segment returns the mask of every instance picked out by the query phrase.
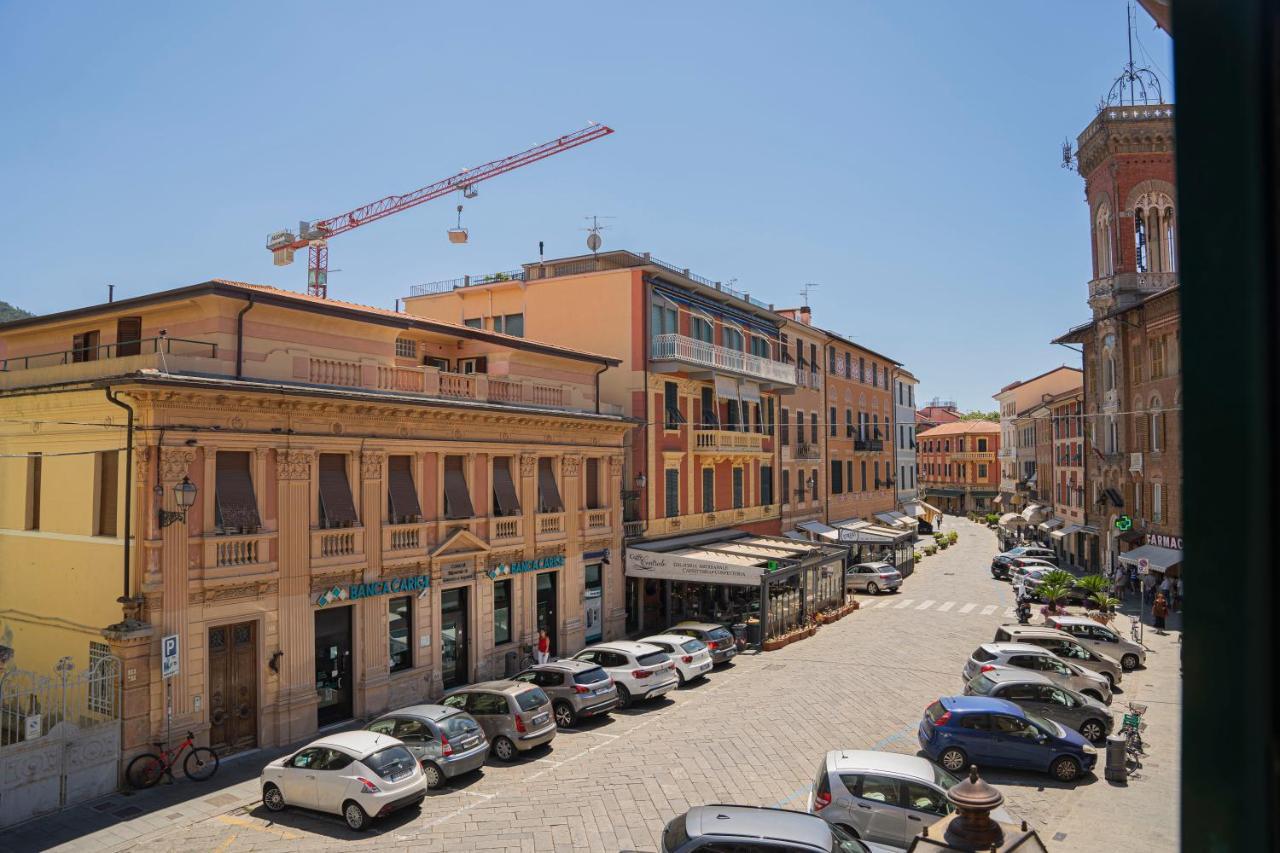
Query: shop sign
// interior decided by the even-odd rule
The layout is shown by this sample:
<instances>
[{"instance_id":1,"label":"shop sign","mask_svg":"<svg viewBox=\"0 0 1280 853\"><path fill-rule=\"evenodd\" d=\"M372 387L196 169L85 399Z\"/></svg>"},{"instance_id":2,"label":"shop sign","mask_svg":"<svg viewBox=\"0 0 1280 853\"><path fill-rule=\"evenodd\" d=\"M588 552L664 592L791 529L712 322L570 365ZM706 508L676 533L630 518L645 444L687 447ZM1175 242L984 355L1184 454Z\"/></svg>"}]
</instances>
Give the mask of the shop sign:
<instances>
[{"instance_id":1,"label":"shop sign","mask_svg":"<svg viewBox=\"0 0 1280 853\"><path fill-rule=\"evenodd\" d=\"M1183 537L1166 534L1156 533L1148 533L1146 536L1146 544L1154 545L1156 546L1179 551L1183 550Z\"/></svg>"},{"instance_id":2,"label":"shop sign","mask_svg":"<svg viewBox=\"0 0 1280 853\"><path fill-rule=\"evenodd\" d=\"M430 584L429 574L412 576L341 586L337 585L319 595L316 600L316 606L321 607L340 601L353 601L364 598L406 593L425 593Z\"/></svg>"},{"instance_id":3,"label":"shop sign","mask_svg":"<svg viewBox=\"0 0 1280 853\"><path fill-rule=\"evenodd\" d=\"M470 561L463 561L445 564L441 568L441 582L451 582L472 580L474 573L474 563Z\"/></svg>"},{"instance_id":4,"label":"shop sign","mask_svg":"<svg viewBox=\"0 0 1280 853\"><path fill-rule=\"evenodd\" d=\"M511 575L564 567L565 556L561 554L521 561L514 561L496 566L487 573L491 579L504 575Z\"/></svg>"},{"instance_id":5,"label":"shop sign","mask_svg":"<svg viewBox=\"0 0 1280 853\"><path fill-rule=\"evenodd\" d=\"M1133 522L1130 516L1126 515L1121 515L1114 520L1114 527L1120 531L1128 531L1133 527Z\"/></svg>"},{"instance_id":6,"label":"shop sign","mask_svg":"<svg viewBox=\"0 0 1280 853\"><path fill-rule=\"evenodd\" d=\"M626 575L630 577L662 579L687 582L757 586L761 583L762 571L760 567L719 562L661 553L629 549L626 554Z\"/></svg>"}]
</instances>

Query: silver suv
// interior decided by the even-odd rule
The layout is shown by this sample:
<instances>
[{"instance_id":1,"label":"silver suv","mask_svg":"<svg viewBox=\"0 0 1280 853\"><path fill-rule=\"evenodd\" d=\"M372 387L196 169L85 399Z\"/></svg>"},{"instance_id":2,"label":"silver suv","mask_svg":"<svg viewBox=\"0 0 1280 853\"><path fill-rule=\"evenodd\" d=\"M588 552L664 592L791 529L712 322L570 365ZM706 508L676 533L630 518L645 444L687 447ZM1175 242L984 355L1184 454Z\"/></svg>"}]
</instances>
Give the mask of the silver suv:
<instances>
[{"instance_id":1,"label":"silver suv","mask_svg":"<svg viewBox=\"0 0 1280 853\"><path fill-rule=\"evenodd\" d=\"M549 743L557 734L549 698L540 688L527 683L508 680L496 680L459 688L447 694L441 704L447 707L465 710L478 722L491 742L492 754L504 761L514 760L518 753Z\"/></svg>"},{"instance_id":2,"label":"silver suv","mask_svg":"<svg viewBox=\"0 0 1280 853\"><path fill-rule=\"evenodd\" d=\"M551 699L555 723L560 728L571 727L581 718L607 713L617 707L619 700L618 692L611 677L599 665L573 659L562 659L546 664L537 665L514 676L512 680L534 684L542 689Z\"/></svg>"},{"instance_id":3,"label":"silver suv","mask_svg":"<svg viewBox=\"0 0 1280 853\"><path fill-rule=\"evenodd\" d=\"M1047 649L1062 658L1099 673L1108 680L1113 691L1123 678L1123 670L1119 662L1110 656L1085 647L1070 634L1050 627L1012 624L1005 624L998 628L993 639L997 643L1012 642L1033 644Z\"/></svg>"},{"instance_id":4,"label":"silver suv","mask_svg":"<svg viewBox=\"0 0 1280 853\"><path fill-rule=\"evenodd\" d=\"M707 805L694 807L667 823L662 834L660 850L664 853L751 853L771 851L778 853L891 853L890 848L865 844L847 833L843 828L806 813L775 808L739 805Z\"/></svg>"},{"instance_id":5,"label":"silver suv","mask_svg":"<svg viewBox=\"0 0 1280 853\"><path fill-rule=\"evenodd\" d=\"M964 688L965 695L987 696L1012 701L1027 711L1051 720L1076 731L1092 742L1099 743L1112 731L1114 720L1108 708L1098 700L1057 685L1042 673L1030 670L997 668L979 674Z\"/></svg>"},{"instance_id":6,"label":"silver suv","mask_svg":"<svg viewBox=\"0 0 1280 853\"><path fill-rule=\"evenodd\" d=\"M439 788L448 779L479 769L487 757L490 746L484 732L476 720L460 709L441 705L424 704L403 708L375 719L365 727L368 731L393 736L401 741L421 764L429 788Z\"/></svg>"},{"instance_id":7,"label":"silver suv","mask_svg":"<svg viewBox=\"0 0 1280 853\"><path fill-rule=\"evenodd\" d=\"M1056 684L1110 704L1112 697L1110 683L1102 676L1072 662L1064 661L1052 652L1039 646L1022 643L989 643L979 646L973 653L962 670L962 683L967 686L980 673L1003 667L1011 667L1040 672Z\"/></svg>"},{"instance_id":8,"label":"silver suv","mask_svg":"<svg viewBox=\"0 0 1280 853\"><path fill-rule=\"evenodd\" d=\"M1145 664L1147 651L1144 646L1125 637L1111 627L1084 616L1046 616L1045 624L1069 634L1082 645L1093 651L1118 659L1123 670L1127 672Z\"/></svg>"}]
</instances>

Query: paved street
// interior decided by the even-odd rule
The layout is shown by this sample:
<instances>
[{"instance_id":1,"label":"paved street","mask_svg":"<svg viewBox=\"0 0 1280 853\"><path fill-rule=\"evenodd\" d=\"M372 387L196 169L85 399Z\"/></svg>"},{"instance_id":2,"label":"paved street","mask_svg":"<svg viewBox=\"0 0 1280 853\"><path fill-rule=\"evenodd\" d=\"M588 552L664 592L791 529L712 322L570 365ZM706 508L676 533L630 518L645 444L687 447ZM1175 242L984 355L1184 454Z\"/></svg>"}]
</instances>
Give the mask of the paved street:
<instances>
[{"instance_id":1,"label":"paved street","mask_svg":"<svg viewBox=\"0 0 1280 853\"><path fill-rule=\"evenodd\" d=\"M960 544L923 561L898 595L860 598L863 609L778 652L748 657L671 697L558 736L551 748L509 767L492 760L483 771L427 798L422 807L375 824L371 833L352 834L338 818L290 811L272 816L256 800L256 769L269 757L263 752L227 763L212 784L186 784L78 809L42 826L28 825L7 837L19 849L47 846L60 826L82 835L58 847L83 853L100 850L377 849L550 851L655 850L663 823L690 806L709 802L748 803L804 808L809 787L825 750L841 747L916 752L915 729L924 708L940 695L959 692L961 666L974 645L991 639L995 626L1010 618L1011 588L990 578L988 567L996 537L984 527L948 517L945 528L960 530ZM1126 676L1113 708L1118 713L1131 699L1149 704L1149 757L1140 775L1125 786L1110 785L1099 774L1074 785L1059 784L1042 775L993 770L983 774L1006 794L1008 811L1036 825L1051 850L1177 850L1180 695L1177 635L1159 636L1148 629L1149 667ZM77 814L114 822L86 835ZM111 815L131 806L141 813L117 821Z\"/></svg>"}]
</instances>

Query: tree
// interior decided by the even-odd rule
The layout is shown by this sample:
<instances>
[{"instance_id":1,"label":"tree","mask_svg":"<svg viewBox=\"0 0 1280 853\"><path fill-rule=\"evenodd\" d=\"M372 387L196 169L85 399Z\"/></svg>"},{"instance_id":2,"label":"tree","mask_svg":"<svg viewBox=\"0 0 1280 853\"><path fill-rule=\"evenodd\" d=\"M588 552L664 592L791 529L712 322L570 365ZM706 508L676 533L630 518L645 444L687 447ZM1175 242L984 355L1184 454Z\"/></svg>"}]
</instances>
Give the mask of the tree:
<instances>
[{"instance_id":1,"label":"tree","mask_svg":"<svg viewBox=\"0 0 1280 853\"><path fill-rule=\"evenodd\" d=\"M13 306L4 301L0 301L0 322L6 322L33 316L28 312L24 311Z\"/></svg>"},{"instance_id":2,"label":"tree","mask_svg":"<svg viewBox=\"0 0 1280 853\"><path fill-rule=\"evenodd\" d=\"M960 420L965 421L980 421L999 422L1000 419L998 411L985 412L976 410L961 414Z\"/></svg>"}]
</instances>

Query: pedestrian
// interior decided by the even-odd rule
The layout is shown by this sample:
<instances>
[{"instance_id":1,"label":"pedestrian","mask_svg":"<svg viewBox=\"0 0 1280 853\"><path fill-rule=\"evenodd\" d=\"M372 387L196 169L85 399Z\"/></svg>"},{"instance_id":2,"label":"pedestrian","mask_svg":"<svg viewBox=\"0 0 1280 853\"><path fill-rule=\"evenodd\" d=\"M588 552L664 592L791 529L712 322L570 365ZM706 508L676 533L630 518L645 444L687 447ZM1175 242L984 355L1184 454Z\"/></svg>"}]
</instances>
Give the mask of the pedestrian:
<instances>
[{"instance_id":1,"label":"pedestrian","mask_svg":"<svg viewBox=\"0 0 1280 853\"><path fill-rule=\"evenodd\" d=\"M1130 566L1129 571L1129 586L1131 592L1138 592L1140 588L1138 571L1136 566Z\"/></svg>"},{"instance_id":2,"label":"pedestrian","mask_svg":"<svg viewBox=\"0 0 1280 853\"><path fill-rule=\"evenodd\" d=\"M1163 593L1157 593L1152 608L1153 620L1158 634L1164 634L1166 620L1169 610L1167 601Z\"/></svg>"},{"instance_id":3,"label":"pedestrian","mask_svg":"<svg viewBox=\"0 0 1280 853\"><path fill-rule=\"evenodd\" d=\"M537 642L535 659L538 664L545 664L549 661L550 643L549 636L545 630L540 628Z\"/></svg>"},{"instance_id":4,"label":"pedestrian","mask_svg":"<svg viewBox=\"0 0 1280 853\"><path fill-rule=\"evenodd\" d=\"M1180 612L1182 603L1182 581L1180 577L1173 581L1172 607L1175 612Z\"/></svg>"}]
</instances>

